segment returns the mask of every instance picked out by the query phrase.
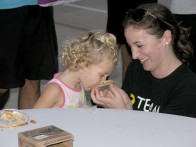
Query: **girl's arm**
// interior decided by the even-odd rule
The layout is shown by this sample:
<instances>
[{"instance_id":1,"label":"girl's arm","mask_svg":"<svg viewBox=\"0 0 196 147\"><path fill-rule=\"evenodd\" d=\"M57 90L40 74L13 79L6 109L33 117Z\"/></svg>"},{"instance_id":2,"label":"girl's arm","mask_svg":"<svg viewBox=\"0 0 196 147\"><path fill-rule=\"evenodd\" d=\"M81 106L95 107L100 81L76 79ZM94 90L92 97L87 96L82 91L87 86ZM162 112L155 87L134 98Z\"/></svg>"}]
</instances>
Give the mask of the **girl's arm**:
<instances>
[{"instance_id":1,"label":"girl's arm","mask_svg":"<svg viewBox=\"0 0 196 147\"><path fill-rule=\"evenodd\" d=\"M46 87L45 88L41 95L35 104L34 103L33 109L46 108L54 108L56 104L57 104L60 97L64 97L63 96L61 89L55 84L50 84Z\"/></svg>"}]
</instances>

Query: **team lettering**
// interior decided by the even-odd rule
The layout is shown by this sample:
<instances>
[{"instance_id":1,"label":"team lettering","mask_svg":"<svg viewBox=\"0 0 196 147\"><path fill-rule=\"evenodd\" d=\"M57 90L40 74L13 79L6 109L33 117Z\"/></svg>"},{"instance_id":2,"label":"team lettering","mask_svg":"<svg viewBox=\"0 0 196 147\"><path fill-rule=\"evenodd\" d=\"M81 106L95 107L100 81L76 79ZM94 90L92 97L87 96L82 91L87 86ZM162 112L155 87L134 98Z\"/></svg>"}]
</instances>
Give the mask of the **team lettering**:
<instances>
[{"instance_id":1,"label":"team lettering","mask_svg":"<svg viewBox=\"0 0 196 147\"><path fill-rule=\"evenodd\" d=\"M139 96L137 97L139 100L139 102L137 107L138 107L139 110L142 106L143 107L143 111L150 112L157 112L158 113L160 109L160 106L156 105L153 103L151 103L151 99L146 99Z\"/></svg>"}]
</instances>

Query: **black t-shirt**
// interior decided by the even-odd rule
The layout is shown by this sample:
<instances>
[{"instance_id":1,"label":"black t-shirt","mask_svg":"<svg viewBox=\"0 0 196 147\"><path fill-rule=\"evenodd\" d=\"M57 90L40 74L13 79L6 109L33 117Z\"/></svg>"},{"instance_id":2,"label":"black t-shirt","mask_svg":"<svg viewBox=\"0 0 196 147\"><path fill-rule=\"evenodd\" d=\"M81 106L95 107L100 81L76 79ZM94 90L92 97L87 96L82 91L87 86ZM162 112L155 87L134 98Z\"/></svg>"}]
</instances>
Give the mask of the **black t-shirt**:
<instances>
[{"instance_id":1,"label":"black t-shirt","mask_svg":"<svg viewBox=\"0 0 196 147\"><path fill-rule=\"evenodd\" d=\"M173 72L168 76L162 79L158 79L152 76L151 72L145 71L141 65L138 60L133 60L128 67L125 78L122 88L129 96L132 102L134 110L138 110L150 112L156 112L173 114L187 116L192 117L196 117L196 76L184 63L180 66Z\"/></svg>"}]
</instances>

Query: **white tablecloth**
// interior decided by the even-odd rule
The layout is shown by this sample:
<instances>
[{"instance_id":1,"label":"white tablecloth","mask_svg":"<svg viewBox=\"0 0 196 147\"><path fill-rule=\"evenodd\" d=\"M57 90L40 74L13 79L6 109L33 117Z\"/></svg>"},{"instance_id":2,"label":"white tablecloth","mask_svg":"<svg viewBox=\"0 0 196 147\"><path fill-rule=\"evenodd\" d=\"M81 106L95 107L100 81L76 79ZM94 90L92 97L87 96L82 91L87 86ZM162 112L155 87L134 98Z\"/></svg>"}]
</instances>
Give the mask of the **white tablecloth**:
<instances>
[{"instance_id":1,"label":"white tablecloth","mask_svg":"<svg viewBox=\"0 0 196 147\"><path fill-rule=\"evenodd\" d=\"M185 117L173 115L152 113L136 111L124 110L100 109L96 109L92 112L87 111L87 109L74 108L70 109L64 109L61 108L57 109L36 109L22 110L29 115L30 120L35 120L37 124L30 123L26 126L19 127L13 130L9 129L4 129L0 131L0 147L18 147L18 132L21 132L38 128L51 125L54 125L74 135L73 147L78 147L196 147L196 119L194 118Z\"/></svg>"}]
</instances>

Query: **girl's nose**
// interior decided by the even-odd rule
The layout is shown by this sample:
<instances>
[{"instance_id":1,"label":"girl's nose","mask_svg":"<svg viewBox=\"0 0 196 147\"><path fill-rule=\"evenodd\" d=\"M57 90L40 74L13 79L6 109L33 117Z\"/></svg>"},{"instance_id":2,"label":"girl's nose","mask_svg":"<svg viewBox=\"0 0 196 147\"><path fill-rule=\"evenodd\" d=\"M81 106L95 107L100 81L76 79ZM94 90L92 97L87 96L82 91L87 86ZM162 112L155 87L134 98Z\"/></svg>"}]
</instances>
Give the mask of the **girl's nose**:
<instances>
[{"instance_id":1,"label":"girl's nose","mask_svg":"<svg viewBox=\"0 0 196 147\"><path fill-rule=\"evenodd\" d=\"M108 76L109 75L106 75L101 78L101 82L104 81L106 81Z\"/></svg>"},{"instance_id":2,"label":"girl's nose","mask_svg":"<svg viewBox=\"0 0 196 147\"><path fill-rule=\"evenodd\" d=\"M105 75L102 79L102 81L105 81L107 78Z\"/></svg>"}]
</instances>

